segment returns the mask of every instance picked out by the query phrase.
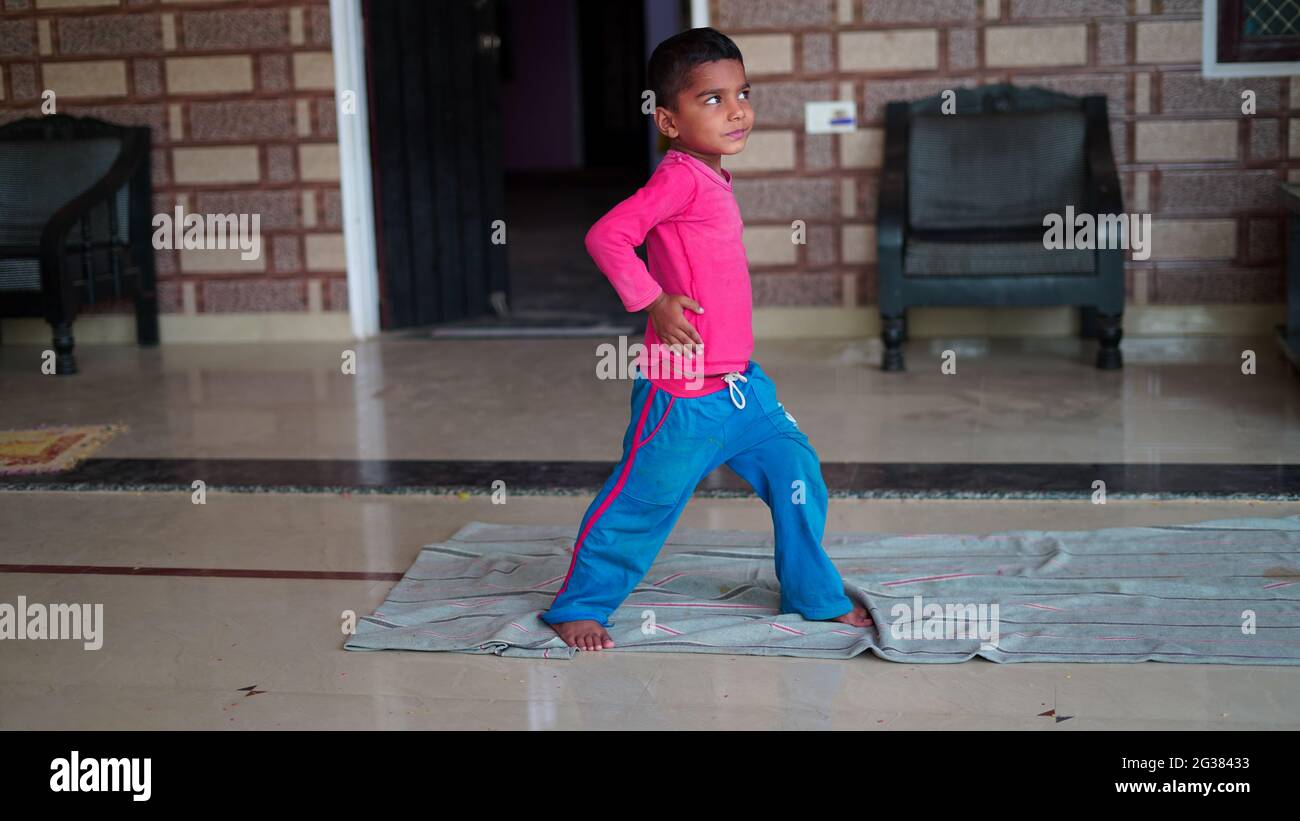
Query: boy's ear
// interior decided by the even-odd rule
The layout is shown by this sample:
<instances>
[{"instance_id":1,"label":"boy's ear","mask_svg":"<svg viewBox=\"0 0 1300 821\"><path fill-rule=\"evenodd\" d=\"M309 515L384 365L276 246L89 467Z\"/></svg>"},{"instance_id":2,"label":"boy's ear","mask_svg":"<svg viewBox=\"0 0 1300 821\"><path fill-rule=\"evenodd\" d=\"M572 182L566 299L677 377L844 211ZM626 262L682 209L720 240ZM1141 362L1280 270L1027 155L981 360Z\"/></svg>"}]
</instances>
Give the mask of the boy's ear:
<instances>
[{"instance_id":1,"label":"boy's ear","mask_svg":"<svg viewBox=\"0 0 1300 821\"><path fill-rule=\"evenodd\" d=\"M655 108L654 116L656 126L660 134L670 139L675 139L679 134L673 113L667 107L659 106Z\"/></svg>"}]
</instances>

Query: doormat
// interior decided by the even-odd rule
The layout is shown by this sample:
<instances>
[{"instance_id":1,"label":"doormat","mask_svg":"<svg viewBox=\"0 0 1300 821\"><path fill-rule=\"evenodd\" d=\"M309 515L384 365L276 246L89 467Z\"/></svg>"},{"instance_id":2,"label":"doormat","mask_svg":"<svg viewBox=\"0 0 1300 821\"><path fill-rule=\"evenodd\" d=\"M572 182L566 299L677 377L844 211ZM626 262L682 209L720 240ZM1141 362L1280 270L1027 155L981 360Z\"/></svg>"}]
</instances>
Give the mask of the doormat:
<instances>
[{"instance_id":1,"label":"doormat","mask_svg":"<svg viewBox=\"0 0 1300 821\"><path fill-rule=\"evenodd\" d=\"M0 431L0 475L48 474L69 470L98 450L117 434L126 430L126 425L110 425L57 427Z\"/></svg>"},{"instance_id":2,"label":"doormat","mask_svg":"<svg viewBox=\"0 0 1300 821\"><path fill-rule=\"evenodd\" d=\"M644 579L611 618L615 648L598 652L659 651L848 659L867 652L891 662L954 663L980 657L993 662L1171 662L1205 664L1300 665L1300 515L1286 517L1229 519L1177 526L1126 527L1073 531L1013 531L983 534L827 533L822 545L843 578L846 593L867 608L874 624L864 629L780 612L771 533L678 528ZM360 619L344 647L350 650L426 650L543 658L570 658L575 655L538 616L550 605L568 570L576 527L471 523L445 542L428 545L374 614Z\"/></svg>"}]
</instances>

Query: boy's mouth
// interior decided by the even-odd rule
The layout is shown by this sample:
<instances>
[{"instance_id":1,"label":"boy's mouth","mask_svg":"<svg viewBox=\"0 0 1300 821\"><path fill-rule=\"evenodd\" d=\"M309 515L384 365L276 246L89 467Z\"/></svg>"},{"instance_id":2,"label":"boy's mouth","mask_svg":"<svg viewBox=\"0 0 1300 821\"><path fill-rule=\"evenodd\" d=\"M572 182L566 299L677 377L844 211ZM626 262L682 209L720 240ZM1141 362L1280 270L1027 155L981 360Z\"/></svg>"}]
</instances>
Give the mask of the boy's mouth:
<instances>
[{"instance_id":1,"label":"boy's mouth","mask_svg":"<svg viewBox=\"0 0 1300 821\"><path fill-rule=\"evenodd\" d=\"M732 140L736 140L743 139L748 132L748 128L742 128L726 133L725 136Z\"/></svg>"}]
</instances>

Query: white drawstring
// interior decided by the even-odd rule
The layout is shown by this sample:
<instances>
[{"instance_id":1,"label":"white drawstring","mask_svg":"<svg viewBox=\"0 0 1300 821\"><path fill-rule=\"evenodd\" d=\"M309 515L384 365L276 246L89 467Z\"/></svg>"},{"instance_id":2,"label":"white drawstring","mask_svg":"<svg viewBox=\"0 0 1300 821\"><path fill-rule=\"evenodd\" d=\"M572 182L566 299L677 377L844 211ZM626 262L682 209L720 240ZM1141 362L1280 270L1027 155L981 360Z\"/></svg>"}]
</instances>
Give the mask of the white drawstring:
<instances>
[{"instance_id":1,"label":"white drawstring","mask_svg":"<svg viewBox=\"0 0 1300 821\"><path fill-rule=\"evenodd\" d=\"M731 400L737 409L744 409L745 405L745 396L737 387L735 383L737 379L743 382L747 382L747 378L740 372L729 372L723 376L723 381L728 384Z\"/></svg>"}]
</instances>

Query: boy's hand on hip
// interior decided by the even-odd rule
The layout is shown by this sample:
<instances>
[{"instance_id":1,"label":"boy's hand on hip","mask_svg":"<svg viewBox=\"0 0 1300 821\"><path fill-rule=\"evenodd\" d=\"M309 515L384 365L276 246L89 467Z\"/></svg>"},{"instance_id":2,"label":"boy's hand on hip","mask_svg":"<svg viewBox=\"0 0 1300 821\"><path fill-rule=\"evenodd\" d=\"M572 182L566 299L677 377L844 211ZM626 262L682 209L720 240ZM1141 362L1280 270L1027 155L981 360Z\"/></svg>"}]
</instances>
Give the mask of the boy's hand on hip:
<instances>
[{"instance_id":1,"label":"boy's hand on hip","mask_svg":"<svg viewBox=\"0 0 1300 821\"><path fill-rule=\"evenodd\" d=\"M671 295L662 292L659 297L646 308L657 336L662 343L670 345L680 345L688 353L694 353L697 347L702 352L703 342L699 334L686 318L683 310L689 310L697 314L703 314L703 309L696 301L685 295Z\"/></svg>"}]
</instances>

